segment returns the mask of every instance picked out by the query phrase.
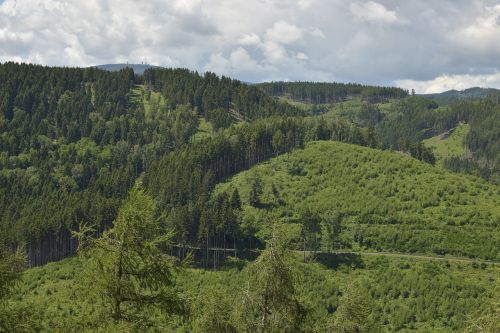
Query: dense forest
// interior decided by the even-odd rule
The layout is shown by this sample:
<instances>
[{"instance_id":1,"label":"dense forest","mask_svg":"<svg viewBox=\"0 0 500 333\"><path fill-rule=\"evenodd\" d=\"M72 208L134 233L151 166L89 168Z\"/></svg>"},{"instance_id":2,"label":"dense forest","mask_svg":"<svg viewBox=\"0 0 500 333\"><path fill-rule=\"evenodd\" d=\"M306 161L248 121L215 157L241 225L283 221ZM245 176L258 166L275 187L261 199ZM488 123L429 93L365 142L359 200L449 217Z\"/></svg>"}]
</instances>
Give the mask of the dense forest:
<instances>
[{"instance_id":1,"label":"dense forest","mask_svg":"<svg viewBox=\"0 0 500 333\"><path fill-rule=\"evenodd\" d=\"M271 96L280 96L289 98L296 101L317 104L327 104L341 101L347 98L358 97L364 100L372 102L379 102L387 99L402 98L408 95L408 91L399 88L389 87L383 87L369 86L358 84L330 83L303 82L272 82L268 83L262 83L255 85Z\"/></svg>"},{"instance_id":2,"label":"dense forest","mask_svg":"<svg viewBox=\"0 0 500 333\"><path fill-rule=\"evenodd\" d=\"M497 329L498 280L500 201L498 184L500 100L495 94L481 100L465 100L446 106L398 88L335 83L277 82L252 85L211 73L199 73L184 69L148 68L139 76L128 67L112 73L98 68L58 68L24 64L0 63L0 319L0 331L15 332L61 331L296 332L461 331L492 331ZM465 153L439 160L424 140L453 130L458 126L468 126L459 147Z\"/></svg>"},{"instance_id":3,"label":"dense forest","mask_svg":"<svg viewBox=\"0 0 500 333\"><path fill-rule=\"evenodd\" d=\"M146 85L159 92L168 100L170 106L173 107L178 104L184 104L188 103L197 109L198 113L214 123L217 128L221 127L225 124L230 124L232 120L253 120L274 115L283 116L291 116L304 114L300 110L288 104L278 102L255 87L240 82L223 76L219 78L217 75L208 72L203 75L184 69L147 69L144 73L144 81Z\"/></svg>"},{"instance_id":4,"label":"dense forest","mask_svg":"<svg viewBox=\"0 0 500 333\"><path fill-rule=\"evenodd\" d=\"M198 127L198 115L189 105L179 105L172 109L158 108L147 113L142 106L131 102L131 89L137 80L132 71L128 69L113 73L95 69L50 68L38 66L7 63L0 66L2 106L0 125L2 133L0 140L0 185L1 229L11 243L27 242L30 260L34 265L61 258L74 252L76 245L69 235L68 229L74 228L80 221L86 221L102 228L111 224L122 199L127 193L136 178L156 157L188 142Z\"/></svg>"}]
</instances>

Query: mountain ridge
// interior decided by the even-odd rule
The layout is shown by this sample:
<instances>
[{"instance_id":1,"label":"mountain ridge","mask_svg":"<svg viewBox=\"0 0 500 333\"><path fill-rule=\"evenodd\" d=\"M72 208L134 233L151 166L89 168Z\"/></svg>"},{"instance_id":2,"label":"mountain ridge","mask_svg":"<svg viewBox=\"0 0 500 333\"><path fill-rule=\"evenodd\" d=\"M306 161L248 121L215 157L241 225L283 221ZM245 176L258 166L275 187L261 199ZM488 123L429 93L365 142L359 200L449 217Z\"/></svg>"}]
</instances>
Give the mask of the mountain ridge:
<instances>
[{"instance_id":1,"label":"mountain ridge","mask_svg":"<svg viewBox=\"0 0 500 333\"><path fill-rule=\"evenodd\" d=\"M429 98L436 100L439 104L449 104L455 101L464 99L471 100L480 99L488 96L493 94L500 93L500 89L493 88L473 87L467 89L461 90L457 90L453 89L439 93L425 94L421 94L421 96Z\"/></svg>"},{"instance_id":2,"label":"mountain ridge","mask_svg":"<svg viewBox=\"0 0 500 333\"><path fill-rule=\"evenodd\" d=\"M133 64L125 63L127 64L120 63L117 63L113 64L102 64L94 66L91 66L101 69L109 71L117 71L121 70L125 68L132 68L135 74L142 75L146 69L153 68L161 68L161 66L152 65L148 64Z\"/></svg>"}]
</instances>

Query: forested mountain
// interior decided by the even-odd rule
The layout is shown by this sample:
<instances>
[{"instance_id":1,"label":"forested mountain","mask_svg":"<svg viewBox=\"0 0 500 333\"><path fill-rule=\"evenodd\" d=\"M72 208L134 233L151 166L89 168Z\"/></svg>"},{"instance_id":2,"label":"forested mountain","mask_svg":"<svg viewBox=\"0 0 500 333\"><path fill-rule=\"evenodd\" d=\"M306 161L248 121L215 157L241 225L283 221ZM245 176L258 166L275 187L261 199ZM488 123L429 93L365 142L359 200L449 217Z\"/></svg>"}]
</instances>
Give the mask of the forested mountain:
<instances>
[{"instance_id":1,"label":"forested mountain","mask_svg":"<svg viewBox=\"0 0 500 333\"><path fill-rule=\"evenodd\" d=\"M455 90L450 90L445 92L432 94L424 94L420 95L434 100L440 104L450 104L457 101L462 100L476 100L480 99L496 94L500 93L500 90L493 88L483 88L475 87L467 89L461 91Z\"/></svg>"},{"instance_id":2,"label":"forested mountain","mask_svg":"<svg viewBox=\"0 0 500 333\"><path fill-rule=\"evenodd\" d=\"M70 239L67 228L72 227L80 220L89 220L99 225L110 224L122 197L126 194L136 175L141 171L143 161L139 145L146 144L154 145L152 138L154 133L160 130L161 123L152 123L147 132L138 129L147 121L143 114L132 112L127 96L134 82L134 73L130 70L112 73L94 69L51 68L31 65L7 63L0 65L1 100L0 126L2 134L0 138L1 164L0 184L1 230L11 242L28 241L28 252L33 263L40 263L67 255L74 251L75 246ZM42 247L51 248L46 254L39 253ZM36 245L43 240L52 244Z\"/></svg>"},{"instance_id":3,"label":"forested mountain","mask_svg":"<svg viewBox=\"0 0 500 333\"><path fill-rule=\"evenodd\" d=\"M232 236L237 236L238 252L233 249L204 249L212 259L201 257L200 263L216 261L216 252L230 253L236 257L218 264L218 269L192 268L180 272L176 277L176 293L171 291L167 299L176 302L163 308L148 300L122 299L106 292L111 286L101 286L105 277L134 293L150 291L148 283L140 288L106 271L114 257L98 247L89 249L101 253L95 257L83 256L33 269L26 273L10 302L12 309L24 309L25 321L34 320L33 326L46 331L77 329L116 331L153 328L169 331L216 332L248 332L257 327L278 327L263 332L286 331L287 324L294 324L294 332L331 332L354 326L360 332L383 331L479 331L495 332L497 310L499 266L493 262L446 258L433 260L435 254L498 258L498 212L500 194L496 186L471 176L463 177L399 154L335 142L315 142L291 153L282 155L242 173L217 186L210 196L215 204L200 211L205 222L201 240L213 232L210 246L234 247ZM152 200L134 191L124 205L114 227L126 223L130 239L143 236L136 229L148 234L148 226L155 226L151 219ZM246 254L240 246L254 247L269 239L265 251L254 249L253 256L260 254L257 260L237 259ZM190 300L189 315L164 317L165 311L178 311L177 302ZM127 252L123 260L141 263L143 274L156 266L143 265L143 257ZM287 240L287 248L299 250L287 253L272 243L276 233ZM131 318L114 319L115 310L108 302L115 299L122 303L120 315L133 314ZM419 256L385 255L376 251L400 251ZM261 324L262 312L269 309L274 315ZM240 243L249 233L257 236L253 243ZM273 301L263 310L259 307L267 297ZM104 267L96 266L92 260L100 260ZM106 235L98 242L108 242L110 235ZM180 216L179 212L171 211L170 216Z\"/></svg>"},{"instance_id":4,"label":"forested mountain","mask_svg":"<svg viewBox=\"0 0 500 333\"><path fill-rule=\"evenodd\" d=\"M202 74L185 69L147 68L141 76L128 67L114 72L97 68L58 68L5 62L0 69L0 332L77 331L286 332L457 331L472 327L493 327L499 288L490 288L498 282L500 195L498 184L500 100L495 94L479 101L464 100L446 107L422 96L410 96L403 89L334 83L280 82L252 85L211 73ZM437 166L434 153L422 140L454 129L465 126L463 155L442 159ZM22 272L25 265L40 266L79 253L79 257ZM441 167L472 173L490 180L445 170Z\"/></svg>"},{"instance_id":5,"label":"forested mountain","mask_svg":"<svg viewBox=\"0 0 500 333\"><path fill-rule=\"evenodd\" d=\"M320 114L329 117L343 118L367 130L382 149L391 149L405 152L418 159L434 164L436 159L432 151L422 143L425 140L439 135L443 136L461 124L467 124L470 128L463 143L459 143L465 152L462 156L450 156L440 163L453 171L462 171L480 176L498 184L500 175L498 157L499 131L495 130L500 120L500 108L499 95L496 89L472 88L459 93L453 102L443 102L425 95L417 95L407 96L406 92L393 88L368 87L357 85L328 84L303 82L283 83L274 83L262 84L261 88L286 100L312 114ZM342 94L350 98L341 97L328 100L324 96ZM318 105L316 101L322 101Z\"/></svg>"},{"instance_id":6,"label":"forested mountain","mask_svg":"<svg viewBox=\"0 0 500 333\"><path fill-rule=\"evenodd\" d=\"M278 102L261 91L254 86L247 85L223 76L219 78L214 73L206 73L202 76L196 72L192 72L186 69L150 69L144 72L144 82L156 91L160 91L169 102L171 106L181 103L188 103L197 108L198 112L204 115L208 120L212 120L218 123L227 123L228 113L233 119L242 120L249 120L276 115L281 116L292 116L305 114L301 110L287 104Z\"/></svg>"},{"instance_id":7,"label":"forested mountain","mask_svg":"<svg viewBox=\"0 0 500 333\"><path fill-rule=\"evenodd\" d=\"M0 191L1 231L11 243L27 242L30 261L35 264L61 258L74 252L76 244L67 231L86 221L102 228L110 225L123 198L134 181L158 157L189 142L198 129L199 116L204 114L220 128L235 121L228 108L232 105L239 107L237 114L247 117L260 117L258 104L263 107L263 116L276 113L301 113L293 107L279 104L256 89L246 87L234 81L219 78L211 74L206 74L206 79L187 71L180 70L171 72L178 74L172 82L162 76L168 70L150 70L146 76L148 84L144 91L146 101L156 86L169 86L173 82L197 82L200 95L196 100L189 100L192 87L180 85L169 88L169 104L146 111L143 105L132 100L132 89L135 84L143 82L129 68L115 73L94 68L74 69L8 63L0 65L1 90L0 139ZM216 95L225 89L224 84L228 85L229 98L235 98L234 104L228 98L219 104ZM211 86L208 82L220 82L219 86ZM150 79L153 74L158 79Z\"/></svg>"}]
</instances>

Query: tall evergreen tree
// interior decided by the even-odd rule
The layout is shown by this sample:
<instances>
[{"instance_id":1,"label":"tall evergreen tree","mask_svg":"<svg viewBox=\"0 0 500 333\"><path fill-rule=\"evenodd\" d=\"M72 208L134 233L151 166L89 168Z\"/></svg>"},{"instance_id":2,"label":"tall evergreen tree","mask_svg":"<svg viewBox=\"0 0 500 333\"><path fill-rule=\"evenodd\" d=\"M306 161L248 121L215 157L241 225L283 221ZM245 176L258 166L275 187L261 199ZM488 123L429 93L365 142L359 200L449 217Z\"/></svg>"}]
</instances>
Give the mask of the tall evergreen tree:
<instances>
[{"instance_id":1,"label":"tall evergreen tree","mask_svg":"<svg viewBox=\"0 0 500 333\"><path fill-rule=\"evenodd\" d=\"M241 312L244 332L302 332L301 324L306 315L306 311L297 294L296 279L290 263L290 254L286 249L283 241L279 239L277 235L273 234L265 249L257 259L247 270L248 278L247 286L243 293L243 299Z\"/></svg>"}]
</instances>

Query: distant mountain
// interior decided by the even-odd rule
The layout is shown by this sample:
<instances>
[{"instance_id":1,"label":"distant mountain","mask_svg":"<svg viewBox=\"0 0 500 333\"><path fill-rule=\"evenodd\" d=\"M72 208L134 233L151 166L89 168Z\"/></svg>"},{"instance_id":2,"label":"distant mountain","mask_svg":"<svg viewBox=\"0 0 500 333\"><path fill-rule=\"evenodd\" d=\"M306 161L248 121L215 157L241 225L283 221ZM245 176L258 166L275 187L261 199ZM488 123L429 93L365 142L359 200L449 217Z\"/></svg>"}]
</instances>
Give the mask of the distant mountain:
<instances>
[{"instance_id":1,"label":"distant mountain","mask_svg":"<svg viewBox=\"0 0 500 333\"><path fill-rule=\"evenodd\" d=\"M131 68L133 69L135 74L137 74L142 75L146 69L151 68L157 68L160 66L156 66L147 64L104 64L102 65L98 65L94 67L96 67L104 70L113 71L118 71L124 68Z\"/></svg>"},{"instance_id":2,"label":"distant mountain","mask_svg":"<svg viewBox=\"0 0 500 333\"><path fill-rule=\"evenodd\" d=\"M460 91L456 90L450 90L442 93L430 94L423 94L422 96L430 98L436 100L440 104L448 104L458 100L467 99L480 99L495 93L500 93L500 89L490 88L486 88L475 87Z\"/></svg>"}]
</instances>

